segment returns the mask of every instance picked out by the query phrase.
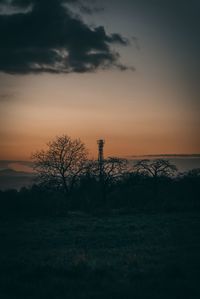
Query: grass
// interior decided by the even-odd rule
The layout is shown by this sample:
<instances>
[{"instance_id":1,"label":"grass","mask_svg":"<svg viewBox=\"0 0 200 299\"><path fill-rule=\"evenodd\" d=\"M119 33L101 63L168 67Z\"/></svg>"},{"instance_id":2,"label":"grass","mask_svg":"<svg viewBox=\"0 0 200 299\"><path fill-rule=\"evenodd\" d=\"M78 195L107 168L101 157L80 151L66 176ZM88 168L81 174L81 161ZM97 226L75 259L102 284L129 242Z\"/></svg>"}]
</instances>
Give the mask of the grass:
<instances>
[{"instance_id":1,"label":"grass","mask_svg":"<svg viewBox=\"0 0 200 299\"><path fill-rule=\"evenodd\" d=\"M23 298L29 299L62 298L77 299L116 298L150 298L155 299L170 298L200 298L199 280L200 276L200 218L198 213L116 215L101 217L94 217L83 214L70 213L68 217L23 220L15 219L1 222L0 231L1 244L0 249L0 299Z\"/></svg>"}]
</instances>

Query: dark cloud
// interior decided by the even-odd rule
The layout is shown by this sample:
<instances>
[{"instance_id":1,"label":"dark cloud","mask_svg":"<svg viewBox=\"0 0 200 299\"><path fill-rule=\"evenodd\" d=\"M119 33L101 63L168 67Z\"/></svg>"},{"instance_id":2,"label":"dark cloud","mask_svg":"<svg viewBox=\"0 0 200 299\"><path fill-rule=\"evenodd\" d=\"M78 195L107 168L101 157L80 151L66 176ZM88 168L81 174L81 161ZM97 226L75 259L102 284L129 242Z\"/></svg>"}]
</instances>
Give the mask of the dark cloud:
<instances>
[{"instance_id":1,"label":"dark cloud","mask_svg":"<svg viewBox=\"0 0 200 299\"><path fill-rule=\"evenodd\" d=\"M19 74L49 72L58 73L81 72L87 72L94 71L99 68L103 69L115 67L121 70L127 69L127 67L119 63L120 54L111 49L113 44L128 45L128 41L120 35L116 33L108 35L103 26L93 28L84 23L80 17L74 15L64 4L69 3L78 3L78 1L68 0L12 0L10 5L17 9L31 7L31 10L25 13L21 12L10 14L0 14L0 34L1 38L0 57L0 71L13 74ZM0 4L8 4L7 0L0 0Z\"/></svg>"},{"instance_id":2,"label":"dark cloud","mask_svg":"<svg viewBox=\"0 0 200 299\"><path fill-rule=\"evenodd\" d=\"M0 4L6 4L10 5L9 4L13 6L22 7L26 7L30 5L31 1L27 0L11 0L13 1L5 0L0 0Z\"/></svg>"},{"instance_id":3,"label":"dark cloud","mask_svg":"<svg viewBox=\"0 0 200 299\"><path fill-rule=\"evenodd\" d=\"M14 97L14 95L10 93L1 93L0 96L0 102L6 102L10 100L10 99Z\"/></svg>"}]
</instances>

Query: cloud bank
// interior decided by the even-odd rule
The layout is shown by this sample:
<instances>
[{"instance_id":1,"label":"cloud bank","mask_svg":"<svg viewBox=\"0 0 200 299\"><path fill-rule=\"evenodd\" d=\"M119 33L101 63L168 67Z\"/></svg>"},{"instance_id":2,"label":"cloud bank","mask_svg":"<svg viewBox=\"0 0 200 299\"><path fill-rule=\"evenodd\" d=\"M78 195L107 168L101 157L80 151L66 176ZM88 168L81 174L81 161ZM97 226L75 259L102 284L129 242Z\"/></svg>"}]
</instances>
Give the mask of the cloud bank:
<instances>
[{"instance_id":1,"label":"cloud bank","mask_svg":"<svg viewBox=\"0 0 200 299\"><path fill-rule=\"evenodd\" d=\"M40 73L44 72L57 73L69 73L74 72L81 73L94 71L98 69L107 69L113 67L125 71L128 67L120 63L120 54L113 50L112 46L116 44L124 46L128 46L128 41L118 33L107 34L103 26L91 27L85 23L79 16L72 13L66 4L84 5L77 0L0 0L0 6L4 8L0 14L0 34L1 38L0 55L0 71L5 73L14 74Z\"/></svg>"}]
</instances>

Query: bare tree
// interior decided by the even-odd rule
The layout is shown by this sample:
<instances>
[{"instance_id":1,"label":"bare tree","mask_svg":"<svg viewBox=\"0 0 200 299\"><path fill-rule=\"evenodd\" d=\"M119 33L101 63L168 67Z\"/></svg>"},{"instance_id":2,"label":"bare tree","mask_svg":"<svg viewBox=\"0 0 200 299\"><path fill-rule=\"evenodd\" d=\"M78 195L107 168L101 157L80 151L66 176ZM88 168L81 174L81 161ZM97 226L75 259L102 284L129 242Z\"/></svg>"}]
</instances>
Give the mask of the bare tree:
<instances>
[{"instance_id":1,"label":"bare tree","mask_svg":"<svg viewBox=\"0 0 200 299\"><path fill-rule=\"evenodd\" d=\"M109 187L113 184L120 180L123 176L128 170L128 166L127 168L128 163L126 159L119 158L115 157L107 157L109 158L103 160L103 163L102 172L100 171L99 166L99 162L94 160L95 161L90 161L88 171L89 169L89 173L99 181L100 191L103 202L107 201L106 200L107 195Z\"/></svg>"},{"instance_id":2,"label":"bare tree","mask_svg":"<svg viewBox=\"0 0 200 299\"><path fill-rule=\"evenodd\" d=\"M142 174L147 175L153 178L153 183L152 188L153 186L153 191L155 198L158 196L159 186L159 178L164 176L165 177L169 177L176 173L177 169L176 166L167 160L163 159L157 159L153 160L145 159L139 161L134 165L134 169L135 169L137 173L141 173Z\"/></svg>"},{"instance_id":3,"label":"bare tree","mask_svg":"<svg viewBox=\"0 0 200 299\"><path fill-rule=\"evenodd\" d=\"M192 169L185 173L184 174L185 177L194 178L200 178L200 168L196 168Z\"/></svg>"},{"instance_id":4,"label":"bare tree","mask_svg":"<svg viewBox=\"0 0 200 299\"><path fill-rule=\"evenodd\" d=\"M47 149L38 151L33 154L32 157L34 168L38 174L38 178L41 183L53 185L57 187L62 189L68 195L70 195L77 180L80 175L85 171L87 162L87 151L85 145L78 139L72 139L66 135L62 135L47 143Z\"/></svg>"},{"instance_id":5,"label":"bare tree","mask_svg":"<svg viewBox=\"0 0 200 299\"><path fill-rule=\"evenodd\" d=\"M126 159L119 158L115 157L109 157L108 159L104 160L103 168L103 172L104 180L106 184L112 183L120 180L127 171L128 171L127 166L128 163Z\"/></svg>"},{"instance_id":6,"label":"bare tree","mask_svg":"<svg viewBox=\"0 0 200 299\"><path fill-rule=\"evenodd\" d=\"M159 159L153 160L145 159L139 161L134 165L134 169L139 173L140 173L151 176L154 178L156 178L160 176L170 176L176 173L177 169L177 167L168 160L163 159Z\"/></svg>"},{"instance_id":7,"label":"bare tree","mask_svg":"<svg viewBox=\"0 0 200 299\"><path fill-rule=\"evenodd\" d=\"M101 175L104 182L105 183L112 183L117 181L121 179L124 173L125 174L128 170L127 163L128 165L128 163L126 159L119 158L115 157L107 157L109 158L103 160L102 174L100 173L99 166L99 162L95 160L90 160L90 162L88 164L88 170L92 176L94 176L100 180L101 180Z\"/></svg>"}]
</instances>

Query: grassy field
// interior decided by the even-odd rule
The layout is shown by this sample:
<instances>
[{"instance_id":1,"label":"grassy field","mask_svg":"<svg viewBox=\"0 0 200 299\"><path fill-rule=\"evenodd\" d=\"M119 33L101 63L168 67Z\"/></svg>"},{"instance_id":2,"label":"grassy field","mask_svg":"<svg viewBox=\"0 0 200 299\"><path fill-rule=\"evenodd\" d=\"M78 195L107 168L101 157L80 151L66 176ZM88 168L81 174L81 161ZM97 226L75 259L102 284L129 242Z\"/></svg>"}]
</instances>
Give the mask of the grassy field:
<instances>
[{"instance_id":1,"label":"grassy field","mask_svg":"<svg viewBox=\"0 0 200 299\"><path fill-rule=\"evenodd\" d=\"M144 298L160 299L165 298L200 298L200 215L195 213L169 214L147 214L125 215L116 215L101 217L95 217L71 212L68 217L62 218L34 219L25 220L15 219L1 222L0 229L1 242L0 247L0 299L22 298L57 298L81 299Z\"/></svg>"}]
</instances>

